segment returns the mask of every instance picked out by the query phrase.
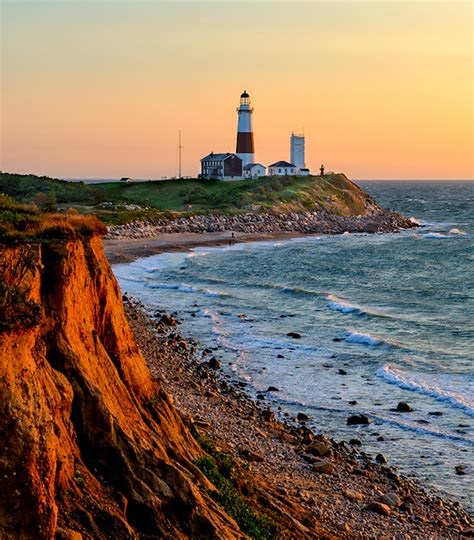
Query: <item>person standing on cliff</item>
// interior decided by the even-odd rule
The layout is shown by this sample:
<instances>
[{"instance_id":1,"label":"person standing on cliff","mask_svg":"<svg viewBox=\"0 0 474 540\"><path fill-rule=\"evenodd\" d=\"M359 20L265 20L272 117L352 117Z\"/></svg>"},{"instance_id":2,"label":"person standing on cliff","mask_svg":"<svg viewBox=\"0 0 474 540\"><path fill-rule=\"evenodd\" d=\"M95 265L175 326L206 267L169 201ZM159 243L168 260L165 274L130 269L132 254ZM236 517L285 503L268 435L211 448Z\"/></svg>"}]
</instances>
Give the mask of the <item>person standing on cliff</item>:
<instances>
[{"instance_id":1,"label":"person standing on cliff","mask_svg":"<svg viewBox=\"0 0 474 540\"><path fill-rule=\"evenodd\" d=\"M320 168L320 175L323 176L324 174L324 165L322 164Z\"/></svg>"}]
</instances>

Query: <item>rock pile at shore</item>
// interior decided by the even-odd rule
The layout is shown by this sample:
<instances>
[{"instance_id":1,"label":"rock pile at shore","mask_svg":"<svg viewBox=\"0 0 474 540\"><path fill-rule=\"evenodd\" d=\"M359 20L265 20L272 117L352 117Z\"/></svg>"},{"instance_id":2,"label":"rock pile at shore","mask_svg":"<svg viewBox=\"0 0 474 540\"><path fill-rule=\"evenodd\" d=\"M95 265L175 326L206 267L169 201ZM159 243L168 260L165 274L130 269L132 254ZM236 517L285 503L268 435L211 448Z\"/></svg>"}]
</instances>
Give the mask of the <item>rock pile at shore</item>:
<instances>
[{"instance_id":1,"label":"rock pile at shore","mask_svg":"<svg viewBox=\"0 0 474 540\"><path fill-rule=\"evenodd\" d=\"M127 238L152 238L161 234L174 233L208 233L225 231L243 233L267 233L290 232L305 234L340 234L346 232L366 232L370 233L383 232L392 232L416 226L412 221L397 213L374 205L366 211L365 215L355 216L340 216L320 210L301 213L276 214L268 213L246 213L234 215L214 214L200 215L170 219L153 219L128 223L109 227L108 239Z\"/></svg>"}]
</instances>

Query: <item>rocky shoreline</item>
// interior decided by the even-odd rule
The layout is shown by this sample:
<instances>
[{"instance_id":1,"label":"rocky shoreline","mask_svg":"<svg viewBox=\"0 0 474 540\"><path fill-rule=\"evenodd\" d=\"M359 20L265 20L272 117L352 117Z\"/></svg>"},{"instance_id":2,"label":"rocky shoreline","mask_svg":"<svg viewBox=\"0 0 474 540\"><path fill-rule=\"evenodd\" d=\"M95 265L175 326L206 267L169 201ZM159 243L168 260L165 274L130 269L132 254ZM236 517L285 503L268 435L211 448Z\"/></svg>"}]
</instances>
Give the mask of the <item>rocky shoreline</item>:
<instances>
[{"instance_id":1,"label":"rocky shoreline","mask_svg":"<svg viewBox=\"0 0 474 540\"><path fill-rule=\"evenodd\" d=\"M239 488L243 496L285 516L292 538L334 538L375 539L384 538L409 539L462 538L474 536L471 519L458 503L426 490L418 483L397 472L396 468L385 465L382 458L374 459L356 445L330 439L322 434L316 434L306 427L304 415L287 422L278 421L266 398L254 402L245 389L245 383L231 380L220 368L218 351L202 350L196 342L184 339L177 328L175 317L158 310L150 318L139 303L124 296L124 304L131 327L152 374L173 397L175 407L198 439L212 445L229 458L243 476Z\"/></svg>"},{"instance_id":2,"label":"rocky shoreline","mask_svg":"<svg viewBox=\"0 0 474 540\"><path fill-rule=\"evenodd\" d=\"M397 232L401 229L413 228L417 225L407 218L393 211L382 209L375 204L366 209L365 215L355 216L339 216L322 210L299 213L277 214L261 212L253 212L234 215L216 214L197 215L172 219L153 219L133 222L122 225L109 226L106 239L126 239L153 238L162 234L183 233L205 233L230 232L250 234L298 233L303 234L335 234L360 232L377 233Z\"/></svg>"}]
</instances>

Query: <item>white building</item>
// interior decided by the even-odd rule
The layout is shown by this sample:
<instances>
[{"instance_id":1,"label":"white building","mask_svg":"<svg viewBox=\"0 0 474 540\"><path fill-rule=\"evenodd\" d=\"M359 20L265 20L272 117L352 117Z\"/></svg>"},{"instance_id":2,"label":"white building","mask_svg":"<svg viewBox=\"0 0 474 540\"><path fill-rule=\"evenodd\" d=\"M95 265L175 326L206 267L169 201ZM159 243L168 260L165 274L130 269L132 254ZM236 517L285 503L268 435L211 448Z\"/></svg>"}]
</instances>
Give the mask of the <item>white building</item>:
<instances>
[{"instance_id":1,"label":"white building","mask_svg":"<svg viewBox=\"0 0 474 540\"><path fill-rule=\"evenodd\" d=\"M213 153L213 152L201 159L201 172L200 177L207 179L230 180L239 180L243 178L243 168L242 159L235 154L229 153Z\"/></svg>"},{"instance_id":2,"label":"white building","mask_svg":"<svg viewBox=\"0 0 474 540\"><path fill-rule=\"evenodd\" d=\"M305 136L302 134L295 134L293 131L290 140L290 161L296 166L297 170L297 174L301 176L308 176L310 173L309 169L306 168L305 159Z\"/></svg>"},{"instance_id":3,"label":"white building","mask_svg":"<svg viewBox=\"0 0 474 540\"><path fill-rule=\"evenodd\" d=\"M286 176L284 175L292 176L296 175L297 168L294 164L283 161L278 161L268 167L268 172L269 176Z\"/></svg>"},{"instance_id":4,"label":"white building","mask_svg":"<svg viewBox=\"0 0 474 540\"><path fill-rule=\"evenodd\" d=\"M266 174L266 167L261 164L257 163L249 163L251 164L244 165L243 170L245 179L246 178L255 178L264 177Z\"/></svg>"}]
</instances>

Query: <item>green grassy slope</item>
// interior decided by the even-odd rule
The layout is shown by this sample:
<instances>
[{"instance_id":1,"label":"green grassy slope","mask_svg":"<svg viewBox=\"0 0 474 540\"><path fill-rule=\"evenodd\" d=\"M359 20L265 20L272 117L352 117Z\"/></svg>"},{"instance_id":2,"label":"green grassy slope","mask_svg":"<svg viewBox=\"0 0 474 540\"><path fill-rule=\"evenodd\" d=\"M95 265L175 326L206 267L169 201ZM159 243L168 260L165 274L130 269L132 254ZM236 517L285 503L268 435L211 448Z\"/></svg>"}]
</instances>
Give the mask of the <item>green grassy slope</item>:
<instances>
[{"instance_id":1,"label":"green grassy slope","mask_svg":"<svg viewBox=\"0 0 474 540\"><path fill-rule=\"evenodd\" d=\"M182 180L135 183L122 183L118 182L98 185L97 188L103 191L104 200L127 201L147 205L163 211L182 212L190 209L194 212L207 211L235 212L256 208L276 212L298 212L321 208L339 215L355 215L363 212L367 196L343 174L329 174L321 177L273 177L229 182L202 180Z\"/></svg>"},{"instance_id":2,"label":"green grassy slope","mask_svg":"<svg viewBox=\"0 0 474 540\"><path fill-rule=\"evenodd\" d=\"M82 213L95 213L109 224L120 223L158 216L164 213L200 213L204 212L237 213L252 210L278 213L299 212L322 209L337 215L358 215L363 213L369 197L364 193L343 174L330 174L322 176L298 177L270 177L229 182L190 179L128 183L118 182L90 185L63 181L45 177L0 173L0 192L10 196L20 203L35 203L40 209L48 211L65 210L72 206ZM140 207L130 207L131 203Z\"/></svg>"}]
</instances>

